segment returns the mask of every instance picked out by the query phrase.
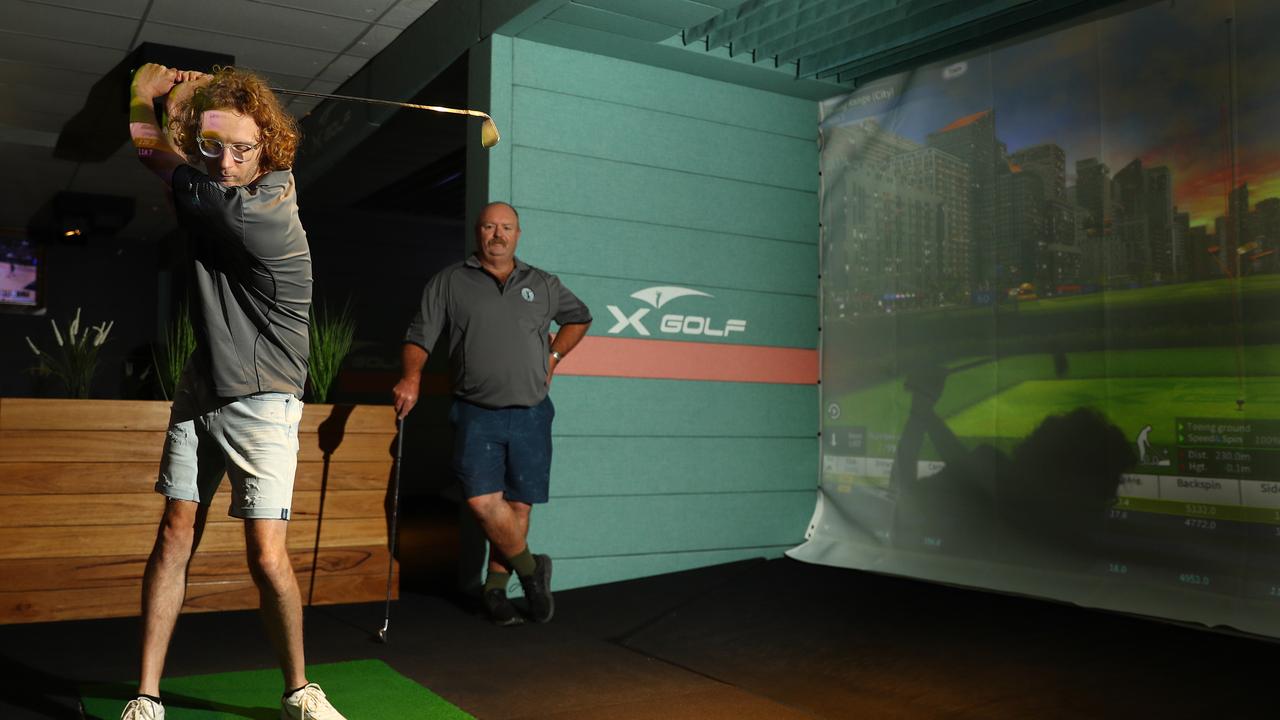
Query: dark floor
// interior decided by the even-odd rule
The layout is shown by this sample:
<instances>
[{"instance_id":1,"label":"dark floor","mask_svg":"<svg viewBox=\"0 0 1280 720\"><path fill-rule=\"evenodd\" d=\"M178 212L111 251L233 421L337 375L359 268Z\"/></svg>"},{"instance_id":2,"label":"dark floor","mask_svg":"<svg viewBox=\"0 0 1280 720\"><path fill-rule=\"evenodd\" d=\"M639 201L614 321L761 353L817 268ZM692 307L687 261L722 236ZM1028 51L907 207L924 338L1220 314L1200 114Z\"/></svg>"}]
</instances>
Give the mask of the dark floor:
<instances>
[{"instance_id":1,"label":"dark floor","mask_svg":"<svg viewBox=\"0 0 1280 720\"><path fill-rule=\"evenodd\" d=\"M781 560L748 562L559 593L553 623L501 629L489 626L465 603L444 597L410 594L393 605L389 645L372 640L382 621L382 603L308 609L308 661L315 663L377 657L483 720L630 720L844 718L1247 718L1275 716L1276 644L1044 602ZM137 619L0 626L0 719L74 718L76 683L135 677ZM167 666L172 676L274 666L254 612L184 615ZM342 688L326 690L341 709Z\"/></svg>"}]
</instances>

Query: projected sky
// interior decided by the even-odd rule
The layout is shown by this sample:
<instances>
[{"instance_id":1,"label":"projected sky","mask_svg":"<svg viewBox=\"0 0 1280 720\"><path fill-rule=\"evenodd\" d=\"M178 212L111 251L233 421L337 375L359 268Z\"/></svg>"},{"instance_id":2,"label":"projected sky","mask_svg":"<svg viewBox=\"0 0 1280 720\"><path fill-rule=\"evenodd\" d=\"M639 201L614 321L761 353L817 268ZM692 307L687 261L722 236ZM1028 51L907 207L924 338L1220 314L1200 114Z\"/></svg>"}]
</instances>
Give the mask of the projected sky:
<instances>
[{"instance_id":1,"label":"projected sky","mask_svg":"<svg viewBox=\"0 0 1280 720\"><path fill-rule=\"evenodd\" d=\"M1191 224L1213 226L1214 219L1226 213L1226 196L1234 183L1229 139L1232 119L1238 128L1234 185L1248 184L1251 203L1280 195L1280 150L1272 138L1280 115L1280 98L1274 91L1273 68L1280 67L1280 46L1266 35L1280 20L1280 4L1254 0L1239 2L1212 1L1180 3L1173 9L1161 3L1123 15L916 71L868 86L861 94L880 101L854 105L828 122L837 126L859 117L879 116L886 130L923 144L928 135L971 113L995 109L997 134L1011 152L1042 143L1054 143L1065 149L1069 184L1078 160L1097 157L1115 172L1137 158L1146 166L1168 166L1173 179L1175 205L1191 215ZM1236 59L1235 104L1230 103L1232 32Z\"/></svg>"}]
</instances>

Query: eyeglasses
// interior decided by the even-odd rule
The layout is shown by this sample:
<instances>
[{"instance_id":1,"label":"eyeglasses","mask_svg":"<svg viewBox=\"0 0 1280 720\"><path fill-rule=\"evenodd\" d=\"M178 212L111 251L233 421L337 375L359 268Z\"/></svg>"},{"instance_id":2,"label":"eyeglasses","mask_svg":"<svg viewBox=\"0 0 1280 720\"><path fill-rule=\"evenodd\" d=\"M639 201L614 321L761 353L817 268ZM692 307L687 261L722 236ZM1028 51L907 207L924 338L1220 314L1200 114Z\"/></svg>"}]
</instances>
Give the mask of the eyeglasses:
<instances>
[{"instance_id":1,"label":"eyeglasses","mask_svg":"<svg viewBox=\"0 0 1280 720\"><path fill-rule=\"evenodd\" d=\"M197 138L197 145L202 155L211 158L220 158L225 150L230 150L232 158L236 163L246 162L247 155L260 147L262 142L252 144L240 143L225 144L215 139L201 136Z\"/></svg>"}]
</instances>

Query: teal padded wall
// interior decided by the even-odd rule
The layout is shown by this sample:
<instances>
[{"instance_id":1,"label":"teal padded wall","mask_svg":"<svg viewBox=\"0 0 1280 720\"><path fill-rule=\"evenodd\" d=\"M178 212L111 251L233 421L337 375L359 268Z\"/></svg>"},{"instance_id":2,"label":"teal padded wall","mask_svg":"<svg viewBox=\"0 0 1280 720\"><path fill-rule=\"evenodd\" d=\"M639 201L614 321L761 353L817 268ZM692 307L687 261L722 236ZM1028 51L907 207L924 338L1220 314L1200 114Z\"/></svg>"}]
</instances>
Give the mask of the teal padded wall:
<instances>
[{"instance_id":1,"label":"teal padded wall","mask_svg":"<svg viewBox=\"0 0 1280 720\"><path fill-rule=\"evenodd\" d=\"M556 558L556 588L589 585L755 557L775 557L801 542L813 509L818 476L817 339L817 110L816 103L667 70L502 36L493 36L471 51L471 103L492 113L504 138L489 152L472 143L468 167L470 220L485 201L508 200L521 212L520 258L556 274L592 308L595 320L587 340L565 363L550 392L557 409L551 502L534 510L529 545ZM716 343L729 361L749 362L761 348L789 348L813 354L811 381L749 382L672 379L669 367L614 372L587 348L631 348L634 341L657 358L676 357L692 343ZM631 293L653 286L677 286L707 293L718 305L683 304L746 319L749 332L717 337L640 336L620 329L608 306L639 308ZM652 320L675 306L654 309Z\"/></svg>"}]
</instances>

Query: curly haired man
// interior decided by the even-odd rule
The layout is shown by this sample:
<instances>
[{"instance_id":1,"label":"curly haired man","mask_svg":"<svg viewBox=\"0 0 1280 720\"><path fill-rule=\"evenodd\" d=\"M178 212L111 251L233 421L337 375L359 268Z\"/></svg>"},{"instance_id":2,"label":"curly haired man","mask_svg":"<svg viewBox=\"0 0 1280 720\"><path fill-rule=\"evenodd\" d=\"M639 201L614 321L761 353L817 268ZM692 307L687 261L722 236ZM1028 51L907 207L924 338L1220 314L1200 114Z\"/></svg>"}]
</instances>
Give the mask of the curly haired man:
<instances>
[{"instance_id":1,"label":"curly haired man","mask_svg":"<svg viewBox=\"0 0 1280 720\"><path fill-rule=\"evenodd\" d=\"M170 640L184 600L189 564L203 533L213 495L225 474L232 484L230 515L243 520L249 570L260 595L262 617L285 678L281 717L302 720L343 720L318 686L307 681L304 663L301 598L286 546L309 345L308 313L312 289L311 261L306 235L299 221L292 165L299 138L296 125L260 77L236 68L220 68L212 75L146 64L133 75L129 130L142 163L171 187L178 220L190 239L190 285L197 345L175 393L156 489L167 500L142 587L142 657L138 696L127 704L121 720L163 719L159 685ZM166 118L162 126L153 107L163 99ZM189 157L202 159L203 171L187 163Z\"/></svg>"}]
</instances>

